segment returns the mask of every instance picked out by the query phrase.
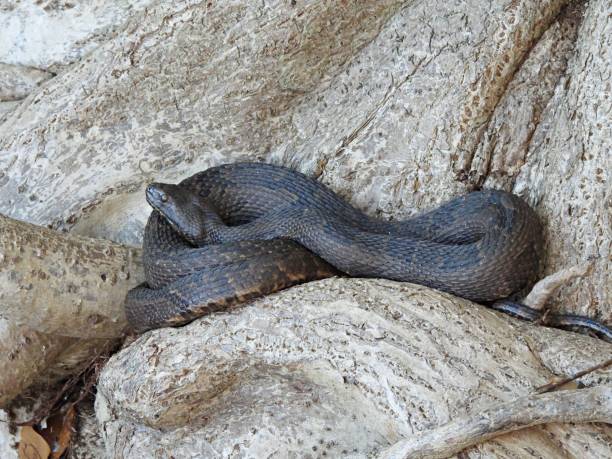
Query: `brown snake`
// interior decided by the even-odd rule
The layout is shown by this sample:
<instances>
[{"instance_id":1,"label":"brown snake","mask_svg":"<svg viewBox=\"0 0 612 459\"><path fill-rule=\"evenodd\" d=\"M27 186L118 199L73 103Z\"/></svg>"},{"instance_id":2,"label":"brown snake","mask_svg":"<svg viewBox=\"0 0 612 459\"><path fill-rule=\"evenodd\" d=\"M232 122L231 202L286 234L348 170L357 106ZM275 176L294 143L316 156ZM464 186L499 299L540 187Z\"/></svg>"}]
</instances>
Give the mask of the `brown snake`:
<instances>
[{"instance_id":1,"label":"brown snake","mask_svg":"<svg viewBox=\"0 0 612 459\"><path fill-rule=\"evenodd\" d=\"M146 227L143 245L147 285L139 286L128 294L126 309L129 321L139 331L162 326L181 324L201 315L303 282L328 277L340 272L352 276L385 278L422 284L478 302L492 302L506 298L522 289L537 276L541 244L541 227L535 212L520 198L507 192L491 190L475 192L454 199L433 210L400 222L377 220L354 208L317 181L287 168L259 163L235 163L212 168L194 175L178 185L154 184L147 188L147 199L154 209ZM512 302L498 302L495 308L529 320L542 319L543 313ZM598 326L589 327L605 335L610 329L589 319L564 321L560 315L549 315L559 325L589 326L588 321Z\"/></svg>"}]
</instances>

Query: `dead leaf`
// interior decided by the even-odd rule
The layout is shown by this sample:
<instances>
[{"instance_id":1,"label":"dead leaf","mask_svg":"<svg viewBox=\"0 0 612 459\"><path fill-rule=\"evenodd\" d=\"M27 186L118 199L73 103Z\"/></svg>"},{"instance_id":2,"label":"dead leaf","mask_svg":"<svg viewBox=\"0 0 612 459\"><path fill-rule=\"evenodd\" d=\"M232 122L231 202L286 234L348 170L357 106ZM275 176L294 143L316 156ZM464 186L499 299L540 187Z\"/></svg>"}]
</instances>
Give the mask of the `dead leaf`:
<instances>
[{"instance_id":1,"label":"dead leaf","mask_svg":"<svg viewBox=\"0 0 612 459\"><path fill-rule=\"evenodd\" d=\"M47 420L47 427L41 431L41 434L48 444L52 446L52 452L49 459L59 459L69 446L73 434L75 430L74 426L76 418L76 410L73 404L69 404L65 410L55 414Z\"/></svg>"},{"instance_id":2,"label":"dead leaf","mask_svg":"<svg viewBox=\"0 0 612 459\"><path fill-rule=\"evenodd\" d=\"M51 451L51 449L47 441L30 426L25 426L21 428L18 452L19 459L48 459Z\"/></svg>"}]
</instances>

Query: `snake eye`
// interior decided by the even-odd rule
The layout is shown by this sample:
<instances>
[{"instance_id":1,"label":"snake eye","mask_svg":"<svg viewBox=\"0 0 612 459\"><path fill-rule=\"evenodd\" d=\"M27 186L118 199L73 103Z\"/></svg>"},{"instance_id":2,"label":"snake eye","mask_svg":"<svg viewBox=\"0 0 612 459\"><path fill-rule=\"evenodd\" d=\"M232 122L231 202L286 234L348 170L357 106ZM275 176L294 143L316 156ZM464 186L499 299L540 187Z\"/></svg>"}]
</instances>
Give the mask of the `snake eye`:
<instances>
[{"instance_id":1,"label":"snake eye","mask_svg":"<svg viewBox=\"0 0 612 459\"><path fill-rule=\"evenodd\" d=\"M168 195L167 197L166 193L161 193L160 196L161 201L165 203L166 202L168 202Z\"/></svg>"}]
</instances>

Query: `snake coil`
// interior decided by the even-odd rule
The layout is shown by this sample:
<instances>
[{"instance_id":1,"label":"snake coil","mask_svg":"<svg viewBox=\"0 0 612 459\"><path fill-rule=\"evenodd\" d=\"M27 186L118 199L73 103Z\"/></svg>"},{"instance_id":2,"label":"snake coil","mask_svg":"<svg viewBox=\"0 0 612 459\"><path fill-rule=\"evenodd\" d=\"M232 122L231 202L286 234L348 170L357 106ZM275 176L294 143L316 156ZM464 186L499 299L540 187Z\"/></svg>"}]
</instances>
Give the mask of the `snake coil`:
<instances>
[{"instance_id":1,"label":"snake coil","mask_svg":"<svg viewBox=\"0 0 612 459\"><path fill-rule=\"evenodd\" d=\"M279 290L298 283L332 276L340 272L351 276L384 278L421 284L479 302L492 302L510 297L536 278L542 244L541 227L535 212L520 198L507 192L491 190L475 192L450 200L436 209L399 222L383 221L370 217L346 202L319 182L293 170L263 163L236 163L211 168L186 179L178 185L154 184L147 188L147 199L154 209L146 226L143 244L146 283L129 292L126 302L128 321L138 331L162 326L182 324L203 314ZM516 303L500 302L497 309L532 320L538 312L517 308Z\"/></svg>"}]
</instances>

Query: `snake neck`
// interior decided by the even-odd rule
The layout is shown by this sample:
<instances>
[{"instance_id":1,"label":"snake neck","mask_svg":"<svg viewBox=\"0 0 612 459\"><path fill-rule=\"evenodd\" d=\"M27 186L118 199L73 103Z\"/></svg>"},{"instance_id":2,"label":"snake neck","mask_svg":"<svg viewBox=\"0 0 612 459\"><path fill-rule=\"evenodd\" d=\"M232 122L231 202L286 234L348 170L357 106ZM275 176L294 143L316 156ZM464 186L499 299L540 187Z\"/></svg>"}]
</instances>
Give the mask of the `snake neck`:
<instances>
[{"instance_id":1,"label":"snake neck","mask_svg":"<svg viewBox=\"0 0 612 459\"><path fill-rule=\"evenodd\" d=\"M172 228L191 244L197 247L221 242L220 237L226 227L213 204L197 194L192 193L183 186L163 183L152 183L147 187L146 194L147 202L158 212L162 215Z\"/></svg>"},{"instance_id":2,"label":"snake neck","mask_svg":"<svg viewBox=\"0 0 612 459\"><path fill-rule=\"evenodd\" d=\"M217 244L223 242L221 236L228 226L223 221L214 208L206 203L202 203L198 206L200 215L199 221L199 225L192 227L193 234L184 235L191 243L198 247L211 244Z\"/></svg>"},{"instance_id":3,"label":"snake neck","mask_svg":"<svg viewBox=\"0 0 612 459\"><path fill-rule=\"evenodd\" d=\"M222 242L222 235L228 227L223 221L213 206L204 200L194 200L188 205L184 205L174 213L175 221L174 229L181 234L181 236L194 246L201 247L211 244L217 244ZM172 219L165 215L168 220L172 222Z\"/></svg>"}]
</instances>

